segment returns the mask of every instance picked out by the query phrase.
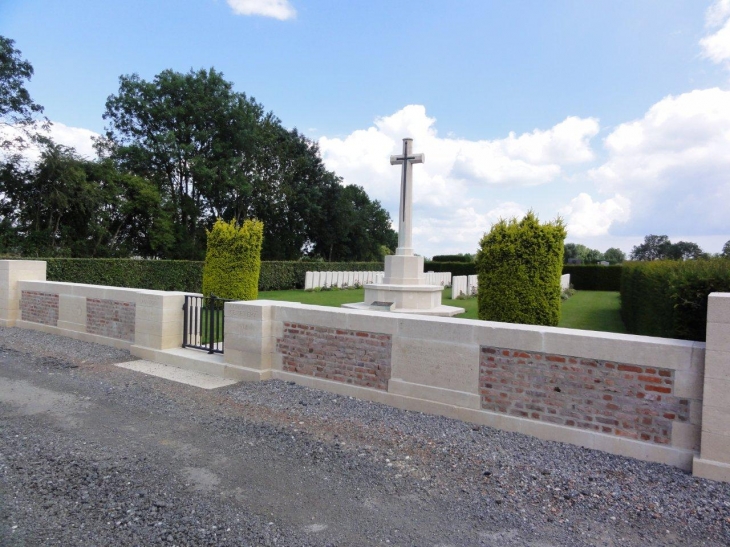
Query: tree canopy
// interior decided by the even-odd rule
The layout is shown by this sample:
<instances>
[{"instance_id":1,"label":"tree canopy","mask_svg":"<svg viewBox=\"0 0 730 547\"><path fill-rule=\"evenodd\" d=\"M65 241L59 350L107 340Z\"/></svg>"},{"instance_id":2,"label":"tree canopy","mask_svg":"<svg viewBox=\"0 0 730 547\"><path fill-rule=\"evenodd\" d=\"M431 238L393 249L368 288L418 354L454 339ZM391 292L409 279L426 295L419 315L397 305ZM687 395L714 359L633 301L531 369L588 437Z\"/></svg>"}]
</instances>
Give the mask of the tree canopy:
<instances>
[{"instance_id":1,"label":"tree canopy","mask_svg":"<svg viewBox=\"0 0 730 547\"><path fill-rule=\"evenodd\" d=\"M28 131L34 124L37 116L43 112L43 107L34 102L25 86L33 74L33 66L26 60L22 59L20 51L14 48L14 41L0 35L0 126L12 127L18 130L20 134L7 133L0 136L0 149L6 149L25 146L26 142L23 136L28 136Z\"/></svg>"},{"instance_id":2,"label":"tree canopy","mask_svg":"<svg viewBox=\"0 0 730 547\"><path fill-rule=\"evenodd\" d=\"M631 259L644 261L659 260L685 260L706 258L708 256L697 243L680 241L672 244L667 235L650 235L645 236L643 243L634 247L631 253Z\"/></svg>"},{"instance_id":3,"label":"tree canopy","mask_svg":"<svg viewBox=\"0 0 730 547\"><path fill-rule=\"evenodd\" d=\"M263 259L298 259L305 251L330 260L371 258L375 250L394 241L388 213L369 199L362 189L341 186L339 177L325 169L316 145L297 131L285 129L277 118L254 100L239 92L214 69L182 73L165 70L148 82L135 75L121 77L119 93L108 98L104 118L109 122L105 142L99 144L121 169L150 180L155 184L171 217L174 243L168 253L171 258L201 259L205 251L205 231L219 218L229 221L256 218L264 223Z\"/></svg>"}]
</instances>

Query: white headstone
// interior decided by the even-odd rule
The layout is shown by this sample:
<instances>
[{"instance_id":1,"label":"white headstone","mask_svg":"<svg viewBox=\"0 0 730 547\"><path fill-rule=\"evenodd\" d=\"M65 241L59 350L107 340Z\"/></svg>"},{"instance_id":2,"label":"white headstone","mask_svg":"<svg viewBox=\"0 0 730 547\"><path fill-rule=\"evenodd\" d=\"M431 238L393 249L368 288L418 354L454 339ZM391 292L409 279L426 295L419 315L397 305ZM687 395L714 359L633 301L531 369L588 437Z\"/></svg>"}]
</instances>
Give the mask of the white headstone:
<instances>
[{"instance_id":1,"label":"white headstone","mask_svg":"<svg viewBox=\"0 0 730 547\"><path fill-rule=\"evenodd\" d=\"M305 290L310 290L314 288L313 281L313 272L306 272L305 275Z\"/></svg>"},{"instance_id":2,"label":"white headstone","mask_svg":"<svg viewBox=\"0 0 730 547\"><path fill-rule=\"evenodd\" d=\"M462 295L466 296L468 295L467 282L467 276L454 276L452 279L452 300Z\"/></svg>"}]
</instances>

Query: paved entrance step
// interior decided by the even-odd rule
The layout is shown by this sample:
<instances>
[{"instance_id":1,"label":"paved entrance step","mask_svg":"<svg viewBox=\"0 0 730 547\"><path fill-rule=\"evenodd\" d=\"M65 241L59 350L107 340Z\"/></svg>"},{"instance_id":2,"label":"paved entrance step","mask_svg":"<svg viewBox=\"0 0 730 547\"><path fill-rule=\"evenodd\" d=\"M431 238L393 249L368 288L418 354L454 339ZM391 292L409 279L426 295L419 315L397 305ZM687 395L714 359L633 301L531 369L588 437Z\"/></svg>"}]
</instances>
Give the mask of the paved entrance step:
<instances>
[{"instance_id":1,"label":"paved entrance step","mask_svg":"<svg viewBox=\"0 0 730 547\"><path fill-rule=\"evenodd\" d=\"M215 389L237 383L237 380L219 378L198 372L191 371L176 367L144 360L138 360L122 363L117 363L116 366L177 382L205 389Z\"/></svg>"},{"instance_id":2,"label":"paved entrance step","mask_svg":"<svg viewBox=\"0 0 730 547\"><path fill-rule=\"evenodd\" d=\"M178 348L163 350L154 350L133 345L130 350L133 355L146 361L188 372L204 375L217 380L228 381L227 385L242 381L260 381L270 377L258 370L226 363L223 354L209 354L204 351L192 349ZM181 381L174 378L170 380Z\"/></svg>"}]
</instances>

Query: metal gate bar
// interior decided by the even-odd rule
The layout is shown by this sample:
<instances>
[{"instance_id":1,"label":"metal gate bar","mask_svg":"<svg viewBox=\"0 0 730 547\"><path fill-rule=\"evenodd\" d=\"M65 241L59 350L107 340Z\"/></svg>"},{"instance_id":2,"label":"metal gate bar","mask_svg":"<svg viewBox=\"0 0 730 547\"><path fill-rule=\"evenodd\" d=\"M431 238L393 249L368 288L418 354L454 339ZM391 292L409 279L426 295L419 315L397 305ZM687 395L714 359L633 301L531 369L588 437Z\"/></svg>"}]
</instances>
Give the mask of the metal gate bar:
<instances>
[{"instance_id":1,"label":"metal gate bar","mask_svg":"<svg viewBox=\"0 0 730 547\"><path fill-rule=\"evenodd\" d=\"M190 295L186 295L183 307L184 314L183 347L205 350L210 354L219 353L224 353L224 303L231 300L218 298L213 295L207 297Z\"/></svg>"}]
</instances>

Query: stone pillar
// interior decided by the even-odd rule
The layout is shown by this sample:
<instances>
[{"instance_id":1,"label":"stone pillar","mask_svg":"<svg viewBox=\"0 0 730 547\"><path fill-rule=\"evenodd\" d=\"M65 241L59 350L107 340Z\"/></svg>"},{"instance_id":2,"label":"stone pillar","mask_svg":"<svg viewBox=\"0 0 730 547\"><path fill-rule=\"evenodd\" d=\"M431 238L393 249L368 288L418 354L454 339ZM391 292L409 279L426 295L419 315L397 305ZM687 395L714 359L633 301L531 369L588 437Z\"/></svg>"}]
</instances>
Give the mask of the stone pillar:
<instances>
[{"instance_id":1,"label":"stone pillar","mask_svg":"<svg viewBox=\"0 0 730 547\"><path fill-rule=\"evenodd\" d=\"M13 327L19 318L19 306L21 295L18 289L18 280L46 281L46 261L20 260L0 260L0 327Z\"/></svg>"},{"instance_id":2,"label":"stone pillar","mask_svg":"<svg viewBox=\"0 0 730 547\"><path fill-rule=\"evenodd\" d=\"M226 363L238 366L262 371L261 379L269 378L276 349L277 328L272 316L272 306L275 302L262 300L246 302L225 302L225 324L224 328L225 346L224 358Z\"/></svg>"},{"instance_id":3,"label":"stone pillar","mask_svg":"<svg viewBox=\"0 0 730 547\"><path fill-rule=\"evenodd\" d=\"M162 350L182 347L183 335L183 322L184 313L182 309L186 293L178 292L148 291L139 291L136 295L135 332L134 345L151 349Z\"/></svg>"},{"instance_id":4,"label":"stone pillar","mask_svg":"<svg viewBox=\"0 0 730 547\"><path fill-rule=\"evenodd\" d=\"M730 293L711 293L708 299L707 331L704 376L701 446L700 457L694 459L693 474L697 476L730 483L730 396L730 322Z\"/></svg>"}]
</instances>

